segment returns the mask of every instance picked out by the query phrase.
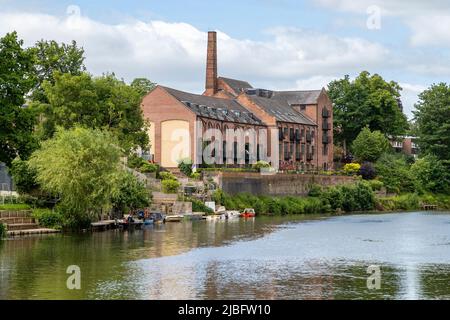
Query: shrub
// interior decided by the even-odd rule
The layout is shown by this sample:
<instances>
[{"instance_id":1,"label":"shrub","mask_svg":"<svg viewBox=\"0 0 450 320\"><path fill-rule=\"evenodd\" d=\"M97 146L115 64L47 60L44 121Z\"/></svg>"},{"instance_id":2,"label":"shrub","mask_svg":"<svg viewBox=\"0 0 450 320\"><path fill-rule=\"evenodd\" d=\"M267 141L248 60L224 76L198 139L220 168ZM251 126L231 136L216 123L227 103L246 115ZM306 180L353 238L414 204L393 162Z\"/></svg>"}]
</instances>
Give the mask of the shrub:
<instances>
[{"instance_id":1,"label":"shrub","mask_svg":"<svg viewBox=\"0 0 450 320\"><path fill-rule=\"evenodd\" d=\"M62 228L63 224L63 216L58 212L54 210L46 209L37 209L33 210L32 216L38 221L39 225L44 227L51 228L59 229Z\"/></svg>"},{"instance_id":2,"label":"shrub","mask_svg":"<svg viewBox=\"0 0 450 320\"><path fill-rule=\"evenodd\" d=\"M191 178L196 180L200 180L201 178L201 174L197 172L195 172L191 174L190 177Z\"/></svg>"},{"instance_id":3,"label":"shrub","mask_svg":"<svg viewBox=\"0 0 450 320\"><path fill-rule=\"evenodd\" d=\"M422 188L412 173L409 165L408 165L404 156L395 154L385 154L376 162L375 167L378 173L379 178L384 184L388 192L395 193L403 193L420 191Z\"/></svg>"},{"instance_id":4,"label":"shrub","mask_svg":"<svg viewBox=\"0 0 450 320\"><path fill-rule=\"evenodd\" d=\"M192 211L195 212L204 212L208 214L211 214L215 212L210 208L206 206L203 202L199 200L194 198L191 198L186 201L191 201L192 203Z\"/></svg>"},{"instance_id":5,"label":"shrub","mask_svg":"<svg viewBox=\"0 0 450 320\"><path fill-rule=\"evenodd\" d=\"M143 164L147 163L144 159L140 157L135 154L133 154L128 157L127 164L129 168L140 168Z\"/></svg>"},{"instance_id":6,"label":"shrub","mask_svg":"<svg viewBox=\"0 0 450 320\"><path fill-rule=\"evenodd\" d=\"M308 192L308 196L313 197L319 197L322 192L322 188L321 186L317 184L312 184Z\"/></svg>"},{"instance_id":7,"label":"shrub","mask_svg":"<svg viewBox=\"0 0 450 320\"><path fill-rule=\"evenodd\" d=\"M345 173L345 174L350 175L354 175L358 173L361 167L360 164L356 163L349 163L345 165L344 165L343 169Z\"/></svg>"},{"instance_id":8,"label":"shrub","mask_svg":"<svg viewBox=\"0 0 450 320\"><path fill-rule=\"evenodd\" d=\"M268 162L264 161L257 161L256 163L252 165L252 168L259 171L262 169L260 168L269 168L270 166L270 164Z\"/></svg>"},{"instance_id":9,"label":"shrub","mask_svg":"<svg viewBox=\"0 0 450 320\"><path fill-rule=\"evenodd\" d=\"M150 173L157 172L158 168L158 166L154 164L146 162L140 166L139 171L143 173Z\"/></svg>"},{"instance_id":10,"label":"shrub","mask_svg":"<svg viewBox=\"0 0 450 320\"><path fill-rule=\"evenodd\" d=\"M361 165L361 166L358 174L361 175L364 180L371 180L375 178L377 174L374 165L370 162L366 162Z\"/></svg>"},{"instance_id":11,"label":"shrub","mask_svg":"<svg viewBox=\"0 0 450 320\"><path fill-rule=\"evenodd\" d=\"M188 158L181 160L178 165L178 167L183 174L189 177L192 173L192 160Z\"/></svg>"},{"instance_id":12,"label":"shrub","mask_svg":"<svg viewBox=\"0 0 450 320\"><path fill-rule=\"evenodd\" d=\"M131 210L147 207L150 202L150 193L147 189L145 185L136 178L133 174L129 173L122 173L119 180L119 187L118 191L114 194L111 200L115 212L125 213Z\"/></svg>"},{"instance_id":13,"label":"shrub","mask_svg":"<svg viewBox=\"0 0 450 320\"><path fill-rule=\"evenodd\" d=\"M164 172L160 172L159 174L159 178L162 180L176 180L174 181L178 180L176 178L171 172L166 172L166 171Z\"/></svg>"},{"instance_id":14,"label":"shrub","mask_svg":"<svg viewBox=\"0 0 450 320\"><path fill-rule=\"evenodd\" d=\"M164 193L168 193L170 194L177 193L181 185L177 180L167 179L162 181L162 189Z\"/></svg>"},{"instance_id":15,"label":"shrub","mask_svg":"<svg viewBox=\"0 0 450 320\"><path fill-rule=\"evenodd\" d=\"M418 160L412 165L411 170L413 175L424 188L427 191L438 193L450 193L450 175L449 170L439 159L434 156L427 156Z\"/></svg>"},{"instance_id":16,"label":"shrub","mask_svg":"<svg viewBox=\"0 0 450 320\"><path fill-rule=\"evenodd\" d=\"M4 204L0 204L0 210L9 210L13 211L18 210L25 210L30 209L30 206L28 204L20 203L6 203Z\"/></svg>"},{"instance_id":17,"label":"shrub","mask_svg":"<svg viewBox=\"0 0 450 320\"><path fill-rule=\"evenodd\" d=\"M354 154L358 161L376 161L383 153L388 152L391 147L388 139L379 131L371 131L368 127L364 127L353 142L352 147L353 154Z\"/></svg>"},{"instance_id":18,"label":"shrub","mask_svg":"<svg viewBox=\"0 0 450 320\"><path fill-rule=\"evenodd\" d=\"M0 222L0 239L6 236L7 232L7 230L6 225Z\"/></svg>"},{"instance_id":19,"label":"shrub","mask_svg":"<svg viewBox=\"0 0 450 320\"><path fill-rule=\"evenodd\" d=\"M376 180L369 180L368 183L372 190L374 191L378 191L382 189L384 185L382 181Z\"/></svg>"}]
</instances>

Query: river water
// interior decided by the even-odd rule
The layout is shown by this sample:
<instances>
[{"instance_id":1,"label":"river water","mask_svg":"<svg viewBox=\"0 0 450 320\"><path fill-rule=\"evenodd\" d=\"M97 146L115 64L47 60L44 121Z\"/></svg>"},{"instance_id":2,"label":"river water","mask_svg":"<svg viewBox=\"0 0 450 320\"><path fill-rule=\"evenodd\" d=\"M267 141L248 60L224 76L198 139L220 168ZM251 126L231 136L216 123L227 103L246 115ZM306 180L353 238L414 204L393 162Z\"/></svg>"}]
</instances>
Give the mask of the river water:
<instances>
[{"instance_id":1,"label":"river water","mask_svg":"<svg viewBox=\"0 0 450 320\"><path fill-rule=\"evenodd\" d=\"M0 241L0 299L417 299L450 299L450 213L421 212L389 214L365 214L334 217L312 216L280 217L259 217L255 219L230 221L169 223L139 231L127 232L115 230L92 234L31 236ZM66 272L70 265L80 266L81 290L69 290L66 283L69 276ZM372 276L368 271L369 267L376 272Z\"/></svg>"}]
</instances>

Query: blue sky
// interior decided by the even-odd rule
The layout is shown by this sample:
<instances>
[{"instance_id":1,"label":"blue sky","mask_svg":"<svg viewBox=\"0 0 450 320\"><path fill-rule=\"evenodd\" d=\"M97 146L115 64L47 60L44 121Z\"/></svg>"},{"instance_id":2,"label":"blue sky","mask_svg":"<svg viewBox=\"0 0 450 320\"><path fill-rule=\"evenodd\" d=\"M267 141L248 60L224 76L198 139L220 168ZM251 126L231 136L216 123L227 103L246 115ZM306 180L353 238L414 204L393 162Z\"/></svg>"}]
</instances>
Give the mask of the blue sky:
<instances>
[{"instance_id":1,"label":"blue sky","mask_svg":"<svg viewBox=\"0 0 450 320\"><path fill-rule=\"evenodd\" d=\"M67 42L74 39L86 49L88 70L95 74L112 71L129 82L135 77L145 76L161 84L199 93L203 88L206 30L219 31L219 73L225 76L246 79L255 86L277 89L311 89L323 87L331 80L348 74L352 76L363 70L380 74L388 80L395 80L404 87L403 100L409 117L418 93L433 83L450 80L450 5L437 0L424 1L418 0L307 0L301 1L287 0L211 1L205 0L125 1L121 0L75 1L44 1L0 0L0 35L16 29L28 46L42 38ZM379 21L379 28L369 28L367 22Z\"/></svg>"}]
</instances>

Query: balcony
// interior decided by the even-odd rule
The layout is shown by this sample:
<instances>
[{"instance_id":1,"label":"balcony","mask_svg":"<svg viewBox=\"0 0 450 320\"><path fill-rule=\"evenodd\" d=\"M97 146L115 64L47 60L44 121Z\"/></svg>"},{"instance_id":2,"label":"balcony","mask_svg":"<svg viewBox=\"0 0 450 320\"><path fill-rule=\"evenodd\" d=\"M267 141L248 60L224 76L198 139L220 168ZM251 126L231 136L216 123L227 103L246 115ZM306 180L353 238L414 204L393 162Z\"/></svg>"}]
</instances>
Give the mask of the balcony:
<instances>
[{"instance_id":1,"label":"balcony","mask_svg":"<svg viewBox=\"0 0 450 320\"><path fill-rule=\"evenodd\" d=\"M327 118L330 117L330 113L328 109L324 108L323 110L322 108L322 116L323 118Z\"/></svg>"}]
</instances>

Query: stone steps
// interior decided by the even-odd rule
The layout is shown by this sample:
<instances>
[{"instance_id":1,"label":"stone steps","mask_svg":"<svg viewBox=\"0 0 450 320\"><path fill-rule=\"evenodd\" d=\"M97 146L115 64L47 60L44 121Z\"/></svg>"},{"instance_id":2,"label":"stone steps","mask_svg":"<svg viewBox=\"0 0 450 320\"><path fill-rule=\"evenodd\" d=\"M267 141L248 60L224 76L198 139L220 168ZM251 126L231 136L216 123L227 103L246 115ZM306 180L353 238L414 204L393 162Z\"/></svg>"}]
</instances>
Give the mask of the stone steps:
<instances>
[{"instance_id":1,"label":"stone steps","mask_svg":"<svg viewBox=\"0 0 450 320\"><path fill-rule=\"evenodd\" d=\"M3 223L8 225L11 224L16 224L31 223L35 223L35 219L31 217L10 217L8 218L0 218L0 223Z\"/></svg>"},{"instance_id":2,"label":"stone steps","mask_svg":"<svg viewBox=\"0 0 450 320\"><path fill-rule=\"evenodd\" d=\"M28 218L32 216L32 212L31 210L9 211L11 210L0 210L0 218Z\"/></svg>"},{"instance_id":3,"label":"stone steps","mask_svg":"<svg viewBox=\"0 0 450 320\"><path fill-rule=\"evenodd\" d=\"M10 231L31 230L29 229L38 229L39 227L37 223L15 223L13 224L7 224L7 230Z\"/></svg>"},{"instance_id":4,"label":"stone steps","mask_svg":"<svg viewBox=\"0 0 450 320\"><path fill-rule=\"evenodd\" d=\"M36 229L29 229L19 230L9 231L7 232L8 236L20 236L38 234L46 234L57 233L61 232L59 230L43 228L38 228Z\"/></svg>"}]
</instances>

